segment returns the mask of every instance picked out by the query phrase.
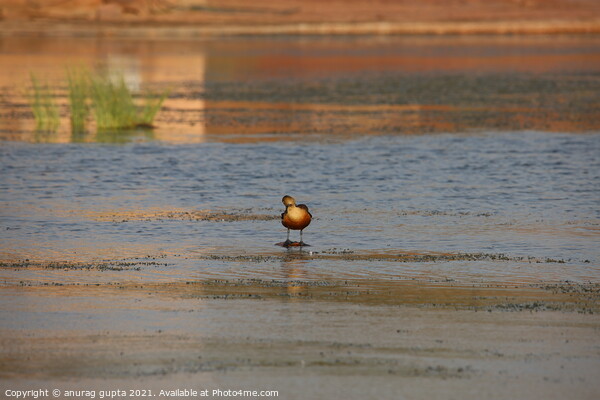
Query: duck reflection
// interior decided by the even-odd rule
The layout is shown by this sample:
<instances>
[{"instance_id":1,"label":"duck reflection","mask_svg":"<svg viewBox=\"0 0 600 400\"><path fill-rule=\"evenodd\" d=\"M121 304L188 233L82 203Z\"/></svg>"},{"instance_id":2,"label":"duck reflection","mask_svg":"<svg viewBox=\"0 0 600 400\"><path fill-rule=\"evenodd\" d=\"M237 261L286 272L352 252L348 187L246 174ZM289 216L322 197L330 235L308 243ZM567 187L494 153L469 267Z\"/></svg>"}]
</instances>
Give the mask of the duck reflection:
<instances>
[{"instance_id":1,"label":"duck reflection","mask_svg":"<svg viewBox=\"0 0 600 400\"><path fill-rule=\"evenodd\" d=\"M282 275L287 283L285 287L286 292L290 299L296 299L301 296L306 295L308 287L305 283L309 276L305 267L307 262L307 252L301 249L290 250L282 260L281 265L281 269Z\"/></svg>"}]
</instances>

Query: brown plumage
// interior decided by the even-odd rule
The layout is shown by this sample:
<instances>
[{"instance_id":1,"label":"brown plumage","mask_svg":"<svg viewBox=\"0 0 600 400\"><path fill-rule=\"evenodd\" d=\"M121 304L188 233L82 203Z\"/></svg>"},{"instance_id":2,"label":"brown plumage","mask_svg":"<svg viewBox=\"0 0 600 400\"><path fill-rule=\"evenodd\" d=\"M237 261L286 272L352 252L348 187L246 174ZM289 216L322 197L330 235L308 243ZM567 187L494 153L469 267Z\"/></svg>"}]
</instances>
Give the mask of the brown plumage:
<instances>
[{"instance_id":1,"label":"brown plumage","mask_svg":"<svg viewBox=\"0 0 600 400\"><path fill-rule=\"evenodd\" d=\"M300 244L303 244L302 239L302 232L310 223L312 219L312 216L305 204L296 205L295 200L293 197L287 195L282 198L282 203L286 206L286 210L281 215L282 223L288 230L286 244L290 244L289 235L289 230L300 230Z\"/></svg>"}]
</instances>

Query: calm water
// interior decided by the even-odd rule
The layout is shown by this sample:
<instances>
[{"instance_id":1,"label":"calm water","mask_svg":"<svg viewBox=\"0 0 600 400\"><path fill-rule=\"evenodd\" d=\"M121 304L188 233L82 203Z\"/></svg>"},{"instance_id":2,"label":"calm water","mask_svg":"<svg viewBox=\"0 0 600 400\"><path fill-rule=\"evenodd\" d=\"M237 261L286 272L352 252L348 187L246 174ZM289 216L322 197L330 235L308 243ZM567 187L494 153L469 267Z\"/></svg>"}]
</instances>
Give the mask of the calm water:
<instances>
[{"instance_id":1,"label":"calm water","mask_svg":"<svg viewBox=\"0 0 600 400\"><path fill-rule=\"evenodd\" d=\"M329 43L311 46L291 40L274 42L272 51L261 41L249 47L229 42L222 48L213 42L186 56L182 50L195 48L189 43L166 55L165 45L148 46L137 59L143 72L154 71L160 82L180 82L155 133L116 134L104 139L90 132L78 143L69 133L35 134L28 114L11 113L13 123L4 125L0 153L1 260L73 261L119 260L161 256L166 265L142 266L140 271L2 270L0 279L11 281L26 277L57 281L171 280L225 277L293 278L410 277L493 281L600 280L598 245L600 228L600 138L595 111L599 71L584 58L599 53L594 39L578 45L542 41L521 43L454 43L459 52L449 53L438 39L420 39L415 45L402 42ZM286 232L277 219L285 193L308 205L315 218L303 237L312 247L287 250L273 245L285 239ZM509 260L384 262L381 255L414 254L461 253L505 254ZM248 217L238 221L192 221L158 216L168 212L219 211ZM191 58L201 60L203 76L197 79L182 67ZM342 250L361 257L358 261L338 255L325 259L313 256ZM5 42L3 56L17 64L19 52ZM105 57L126 51L106 45ZM154 50L165 66L148 61ZM144 218L119 218L128 213L145 214ZM15 100L10 106L22 111L26 104ZM92 52L83 62L96 62L99 56ZM60 64L56 59L48 68L56 73ZM43 49L34 54L48 58ZM254 214L274 217L253 219Z\"/></svg>"}]
</instances>

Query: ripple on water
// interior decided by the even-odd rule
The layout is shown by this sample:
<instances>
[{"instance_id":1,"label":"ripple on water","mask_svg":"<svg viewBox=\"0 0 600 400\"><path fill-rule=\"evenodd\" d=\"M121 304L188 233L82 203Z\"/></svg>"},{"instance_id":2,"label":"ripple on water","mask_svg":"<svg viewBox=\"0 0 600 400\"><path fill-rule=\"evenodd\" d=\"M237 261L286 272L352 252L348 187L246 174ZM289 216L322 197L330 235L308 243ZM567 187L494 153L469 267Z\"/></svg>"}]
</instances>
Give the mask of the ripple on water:
<instances>
[{"instance_id":1,"label":"ripple on water","mask_svg":"<svg viewBox=\"0 0 600 400\"><path fill-rule=\"evenodd\" d=\"M162 253L207 254L262 254L273 252L273 244L281 241L287 232L277 221L282 194L291 194L309 205L315 217L304 236L314 252L333 247L362 251L366 250L507 254L512 257L566 260L564 266L545 262L525 269L520 263L445 264L434 273L451 276L465 273L491 279L500 276L570 279L598 279L597 255L600 185L600 136L593 134L581 135L520 132L470 135L387 136L371 137L339 143L295 143L241 144L209 143L177 146L156 142L120 146L5 143L0 149L0 172L3 177L1 242L3 259L88 260ZM425 266L417 263L410 271L406 263L368 263L312 259L307 268L315 274L320 269L333 276L354 273L364 277L384 271L390 275L417 272ZM170 267L170 273L187 275L194 270L218 275L220 268L246 275L256 273L281 277L280 265L273 268L242 263L227 267L202 261L193 266L176 263Z\"/></svg>"}]
</instances>

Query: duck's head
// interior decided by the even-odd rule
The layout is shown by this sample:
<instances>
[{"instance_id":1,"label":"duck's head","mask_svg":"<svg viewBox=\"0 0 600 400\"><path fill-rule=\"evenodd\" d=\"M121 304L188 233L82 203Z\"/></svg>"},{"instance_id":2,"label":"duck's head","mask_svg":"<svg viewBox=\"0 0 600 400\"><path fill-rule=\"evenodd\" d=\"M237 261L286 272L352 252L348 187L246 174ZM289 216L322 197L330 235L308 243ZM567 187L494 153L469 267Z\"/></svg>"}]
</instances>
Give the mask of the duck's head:
<instances>
[{"instance_id":1,"label":"duck's head","mask_svg":"<svg viewBox=\"0 0 600 400\"><path fill-rule=\"evenodd\" d=\"M291 205L295 205L295 199L292 197L288 195L285 195L282 199L282 203L287 207Z\"/></svg>"}]
</instances>

